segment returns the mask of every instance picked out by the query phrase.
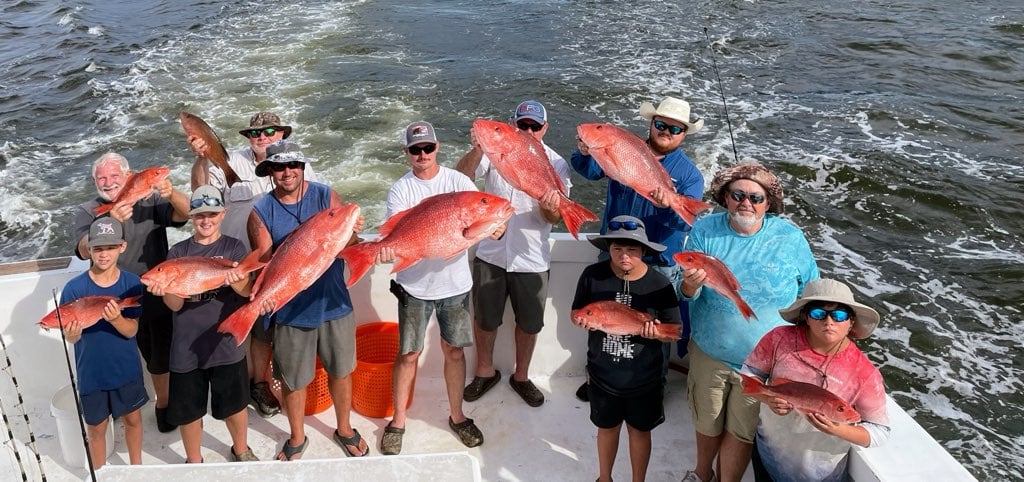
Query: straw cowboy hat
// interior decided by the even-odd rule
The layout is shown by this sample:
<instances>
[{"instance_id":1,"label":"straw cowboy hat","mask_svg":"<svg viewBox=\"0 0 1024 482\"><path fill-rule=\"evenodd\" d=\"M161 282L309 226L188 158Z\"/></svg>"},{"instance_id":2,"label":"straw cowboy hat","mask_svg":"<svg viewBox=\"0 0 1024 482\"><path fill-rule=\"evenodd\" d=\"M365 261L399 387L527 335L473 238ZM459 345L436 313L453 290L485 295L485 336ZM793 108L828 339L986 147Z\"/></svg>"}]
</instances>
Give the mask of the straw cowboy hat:
<instances>
[{"instance_id":1,"label":"straw cowboy hat","mask_svg":"<svg viewBox=\"0 0 1024 482\"><path fill-rule=\"evenodd\" d=\"M783 211L783 191L779 178L762 165L756 162L748 162L719 170L715 175L711 183L710 190L713 199L723 207L727 206L725 196L727 187L735 180L746 179L755 182L762 186L767 196L768 205L767 212L781 215Z\"/></svg>"},{"instance_id":2,"label":"straw cowboy hat","mask_svg":"<svg viewBox=\"0 0 1024 482\"><path fill-rule=\"evenodd\" d=\"M690 118L690 107L689 103L683 100L671 97L666 97L661 102L656 109L651 102L644 102L640 105L639 114L649 122L656 116L668 118L685 124L687 128L686 134L691 135L699 131L702 127L704 123L703 119L697 119L691 123Z\"/></svg>"},{"instance_id":3,"label":"straw cowboy hat","mask_svg":"<svg viewBox=\"0 0 1024 482\"><path fill-rule=\"evenodd\" d=\"M845 284L836 280L828 279L819 279L811 281L804 286L802 296L791 305L779 311L782 318L791 323L798 324L802 321L802 310L809 302L818 301L842 304L849 306L855 314L849 336L854 339L863 339L869 337L880 321L880 316L876 310L855 301L851 289Z\"/></svg>"}]
</instances>

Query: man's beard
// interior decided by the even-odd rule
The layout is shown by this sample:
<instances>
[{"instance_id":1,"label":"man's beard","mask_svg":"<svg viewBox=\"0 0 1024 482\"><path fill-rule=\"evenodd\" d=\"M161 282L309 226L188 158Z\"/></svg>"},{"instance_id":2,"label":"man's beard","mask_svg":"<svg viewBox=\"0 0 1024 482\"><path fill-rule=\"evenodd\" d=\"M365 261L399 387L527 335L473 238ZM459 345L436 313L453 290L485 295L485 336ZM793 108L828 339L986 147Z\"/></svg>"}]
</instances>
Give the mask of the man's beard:
<instances>
[{"instance_id":1,"label":"man's beard","mask_svg":"<svg viewBox=\"0 0 1024 482\"><path fill-rule=\"evenodd\" d=\"M741 216L737 214L730 213L729 216L731 222L737 227L746 230L754 227L760 223L763 219L764 215L759 215Z\"/></svg>"}]
</instances>

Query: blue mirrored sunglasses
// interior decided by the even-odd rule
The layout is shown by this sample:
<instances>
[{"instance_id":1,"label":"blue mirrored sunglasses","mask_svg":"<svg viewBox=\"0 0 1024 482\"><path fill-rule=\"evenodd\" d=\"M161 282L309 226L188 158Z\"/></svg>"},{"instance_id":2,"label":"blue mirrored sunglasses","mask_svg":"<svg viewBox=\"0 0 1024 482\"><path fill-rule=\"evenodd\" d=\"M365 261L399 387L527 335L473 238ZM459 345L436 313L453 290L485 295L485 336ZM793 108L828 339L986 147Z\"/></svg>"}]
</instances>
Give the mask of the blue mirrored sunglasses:
<instances>
[{"instance_id":1,"label":"blue mirrored sunglasses","mask_svg":"<svg viewBox=\"0 0 1024 482\"><path fill-rule=\"evenodd\" d=\"M827 310L823 308L818 307L816 308L812 308L807 311L807 315L812 319L820 321L824 320L827 316L831 317L834 322L839 323L846 322L851 316L850 312L847 309L839 308L831 310Z\"/></svg>"},{"instance_id":2,"label":"blue mirrored sunglasses","mask_svg":"<svg viewBox=\"0 0 1024 482\"><path fill-rule=\"evenodd\" d=\"M190 204L191 208L195 209L205 205L205 206L218 207L223 207L223 204L221 200L217 198L213 198L206 195L203 195L201 199L193 199Z\"/></svg>"},{"instance_id":3,"label":"blue mirrored sunglasses","mask_svg":"<svg viewBox=\"0 0 1024 482\"><path fill-rule=\"evenodd\" d=\"M610 221L608 225L609 229L613 231L620 230L629 230L627 231L637 230L641 226L640 223L633 221Z\"/></svg>"},{"instance_id":4,"label":"blue mirrored sunglasses","mask_svg":"<svg viewBox=\"0 0 1024 482\"><path fill-rule=\"evenodd\" d=\"M654 126L658 131L663 131L668 130L670 134L674 136L686 132L686 129L687 128L668 124L660 120L656 120L652 122Z\"/></svg>"}]
</instances>

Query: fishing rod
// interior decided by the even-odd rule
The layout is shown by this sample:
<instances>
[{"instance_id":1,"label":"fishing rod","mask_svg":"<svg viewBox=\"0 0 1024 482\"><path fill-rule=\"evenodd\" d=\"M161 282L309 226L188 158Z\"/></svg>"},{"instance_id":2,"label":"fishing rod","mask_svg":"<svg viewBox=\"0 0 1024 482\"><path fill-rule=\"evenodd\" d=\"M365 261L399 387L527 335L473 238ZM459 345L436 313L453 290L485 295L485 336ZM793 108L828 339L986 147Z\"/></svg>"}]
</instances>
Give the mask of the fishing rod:
<instances>
[{"instance_id":1,"label":"fishing rod","mask_svg":"<svg viewBox=\"0 0 1024 482\"><path fill-rule=\"evenodd\" d=\"M73 394L84 446L91 480L96 481L95 471L89 448L89 441L84 421L84 417L83 410L74 374L72 368L60 311L60 305L57 299L56 293L56 289L52 289L52 294L56 307L56 313L63 346Z\"/></svg>"},{"instance_id":2,"label":"fishing rod","mask_svg":"<svg viewBox=\"0 0 1024 482\"><path fill-rule=\"evenodd\" d=\"M738 165L739 162L738 155L732 127L730 117L722 83L717 65L717 63L712 44L708 32L706 25L703 29L706 37L713 64L713 69L719 88L724 110L731 142L734 154L734 159Z\"/></svg>"},{"instance_id":3,"label":"fishing rod","mask_svg":"<svg viewBox=\"0 0 1024 482\"><path fill-rule=\"evenodd\" d=\"M13 367L5 341L0 336L0 349L4 354L6 365L3 370L7 371L13 385L17 398L17 406L24 420L25 424L28 429L29 442L28 446L34 454L38 468L41 481L45 482L47 479L36 443L35 435L31 428L30 420L25 410L25 404ZM13 444L15 438L13 433L11 424L6 411L1 410L3 422L7 429L8 438L12 441L12 447L15 458L21 471L23 481L28 481L28 471L23 462L17 446Z\"/></svg>"}]
</instances>

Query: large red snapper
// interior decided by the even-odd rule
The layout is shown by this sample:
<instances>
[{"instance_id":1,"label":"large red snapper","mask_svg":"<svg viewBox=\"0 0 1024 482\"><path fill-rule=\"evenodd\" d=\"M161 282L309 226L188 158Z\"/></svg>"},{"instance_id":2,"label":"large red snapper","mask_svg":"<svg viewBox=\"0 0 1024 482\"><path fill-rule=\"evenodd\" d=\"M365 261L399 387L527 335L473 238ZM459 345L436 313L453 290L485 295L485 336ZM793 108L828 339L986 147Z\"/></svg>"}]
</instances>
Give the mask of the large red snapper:
<instances>
[{"instance_id":1,"label":"large red snapper","mask_svg":"<svg viewBox=\"0 0 1024 482\"><path fill-rule=\"evenodd\" d=\"M685 269L704 269L706 273L705 284L735 303L742 316L746 319L752 318L757 319L755 312L738 293L741 289L739 282L730 270L721 260L697 251L685 251L673 255L674 260Z\"/></svg>"},{"instance_id":2,"label":"large red snapper","mask_svg":"<svg viewBox=\"0 0 1024 482\"><path fill-rule=\"evenodd\" d=\"M190 113L182 111L180 114L181 123L187 137L194 136L203 139L206 146L199 155L209 160L224 172L225 178L229 186L240 180L233 170L228 163L229 156L219 137L207 123L201 118Z\"/></svg>"},{"instance_id":3,"label":"large red snapper","mask_svg":"<svg viewBox=\"0 0 1024 482\"><path fill-rule=\"evenodd\" d=\"M390 247L394 249L396 259L391 273L397 273L427 258L451 259L491 234L514 214L514 209L509 201L501 197L479 191L464 191L434 195L424 199L414 207L395 214L387 220L380 230L382 238L377 241L360 243L344 249L340 255L348 264L350 272L348 287L353 286L374 264L382 247Z\"/></svg>"},{"instance_id":4,"label":"large red snapper","mask_svg":"<svg viewBox=\"0 0 1024 482\"><path fill-rule=\"evenodd\" d=\"M648 200L654 203L651 193L660 188L671 208L689 224L693 225L697 216L714 208L711 205L690 197L677 193L671 178L644 140L624 129L606 123L586 123L578 125L577 134L607 176L629 187Z\"/></svg>"},{"instance_id":5,"label":"large red snapper","mask_svg":"<svg viewBox=\"0 0 1024 482\"><path fill-rule=\"evenodd\" d=\"M510 124L482 119L477 119L473 124L472 133L488 158L504 179L513 187L538 200L552 190L557 190L561 195L559 211L570 233L578 239L579 226L586 221L597 221L598 217L581 205L568 198L566 188L548 159L543 144L531 135L518 129Z\"/></svg>"},{"instance_id":6,"label":"large red snapper","mask_svg":"<svg viewBox=\"0 0 1024 482\"><path fill-rule=\"evenodd\" d=\"M103 316L104 309L110 300L116 300L122 309L141 306L141 295L126 298L122 300L114 296L99 295L95 296L85 296L65 304L47 314L39 322L42 328L48 329L59 328L61 321L65 327L75 321L81 322L83 329L95 325ZM58 308L60 312L60 321L57 317Z\"/></svg>"},{"instance_id":7,"label":"large red snapper","mask_svg":"<svg viewBox=\"0 0 1024 482\"><path fill-rule=\"evenodd\" d=\"M571 320L575 325L592 330L599 330L612 335L640 335L644 324L650 321L654 321L654 317L648 313L635 310L621 303L614 301L597 301L571 312ZM674 341L681 339L680 324L673 323L656 324L657 339L664 342Z\"/></svg>"},{"instance_id":8,"label":"large red snapper","mask_svg":"<svg viewBox=\"0 0 1024 482\"><path fill-rule=\"evenodd\" d=\"M155 186L165 179L169 174L169 168L165 167L154 167L129 175L125 181L124 185L116 197L111 202L102 204L94 208L94 213L98 216L108 212L112 209L114 205L120 202L124 202L133 205L139 201L148 197L152 194Z\"/></svg>"},{"instance_id":9,"label":"large red snapper","mask_svg":"<svg viewBox=\"0 0 1024 482\"><path fill-rule=\"evenodd\" d=\"M163 286L165 292L174 294L181 297L186 297L203 293L224 286L227 274L236 270L245 275L262 267L267 263L260 262L259 253L253 251L240 262L237 267L233 266L234 262L229 259L192 256L166 260L142 275L140 280L147 286Z\"/></svg>"},{"instance_id":10,"label":"large red snapper","mask_svg":"<svg viewBox=\"0 0 1024 482\"><path fill-rule=\"evenodd\" d=\"M308 288L324 274L351 238L361 210L356 204L347 204L342 206L326 209L309 218L290 234L278 248L256 280L250 295L250 301L237 310L220 324L218 331L232 334L240 346L268 300L272 303L274 313L289 302L300 292Z\"/></svg>"},{"instance_id":11,"label":"large red snapper","mask_svg":"<svg viewBox=\"0 0 1024 482\"><path fill-rule=\"evenodd\" d=\"M784 378L772 378L769 384L764 384L756 377L740 374L743 380L743 393L751 395L765 395L783 399L792 404L795 410L803 414L818 413L838 423L856 423L861 421L861 416L850 404L822 387L808 383L794 381Z\"/></svg>"}]
</instances>

